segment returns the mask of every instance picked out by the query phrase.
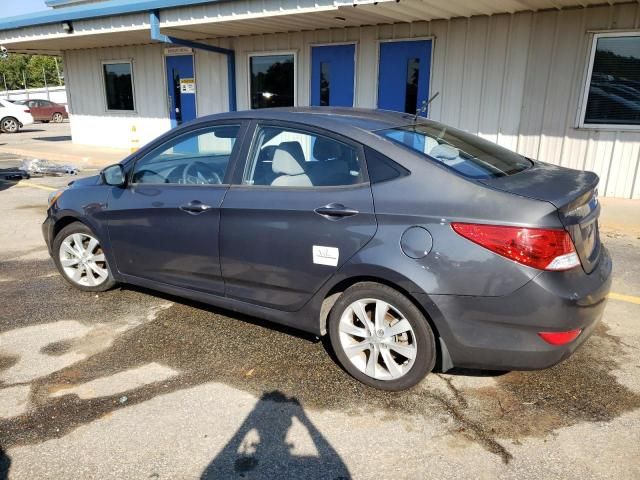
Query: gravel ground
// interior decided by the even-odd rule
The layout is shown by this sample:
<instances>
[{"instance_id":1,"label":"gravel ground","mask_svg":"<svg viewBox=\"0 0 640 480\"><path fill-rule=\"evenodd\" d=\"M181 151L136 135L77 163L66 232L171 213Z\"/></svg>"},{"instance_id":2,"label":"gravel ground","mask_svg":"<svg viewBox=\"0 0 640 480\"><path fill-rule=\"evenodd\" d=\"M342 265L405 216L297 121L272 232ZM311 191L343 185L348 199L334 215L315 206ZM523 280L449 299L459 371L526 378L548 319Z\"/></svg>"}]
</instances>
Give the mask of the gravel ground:
<instances>
[{"instance_id":1,"label":"gravel ground","mask_svg":"<svg viewBox=\"0 0 640 480\"><path fill-rule=\"evenodd\" d=\"M96 295L76 291L59 278L39 233L49 187L64 185L70 178L43 178L30 181L46 189L0 183L0 299L0 479L67 478L408 478L640 478L640 304L610 299L603 321L593 336L566 362L548 370L533 372L456 371L431 375L415 389L397 395L375 391L351 379L334 363L323 342L260 320L144 290L124 287ZM614 292L640 296L640 239L619 230L605 230L603 236L615 262ZM0 155L0 169L16 164L16 159Z\"/></svg>"}]
</instances>

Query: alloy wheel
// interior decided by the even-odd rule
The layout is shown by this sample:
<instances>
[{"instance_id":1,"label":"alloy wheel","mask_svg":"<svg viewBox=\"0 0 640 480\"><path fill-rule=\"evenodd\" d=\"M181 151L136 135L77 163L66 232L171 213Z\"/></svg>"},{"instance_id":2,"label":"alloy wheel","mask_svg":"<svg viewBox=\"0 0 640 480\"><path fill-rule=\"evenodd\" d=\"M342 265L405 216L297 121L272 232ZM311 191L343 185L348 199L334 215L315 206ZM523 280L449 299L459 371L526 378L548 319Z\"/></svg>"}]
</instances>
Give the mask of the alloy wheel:
<instances>
[{"instance_id":1,"label":"alloy wheel","mask_svg":"<svg viewBox=\"0 0 640 480\"><path fill-rule=\"evenodd\" d=\"M410 323L399 310L387 302L378 299L368 298L355 301L347 307L340 318L339 327L339 333L340 343L347 357L353 365L368 376L377 380L395 380L401 378L411 370L417 355L417 342L415 333Z\"/></svg>"},{"instance_id":2,"label":"alloy wheel","mask_svg":"<svg viewBox=\"0 0 640 480\"><path fill-rule=\"evenodd\" d=\"M53 114L52 120L56 123L61 123L63 120L63 115L60 113L57 112Z\"/></svg>"},{"instance_id":3,"label":"alloy wheel","mask_svg":"<svg viewBox=\"0 0 640 480\"><path fill-rule=\"evenodd\" d=\"M0 126L0 127L4 132L11 133L16 133L19 129L19 125L16 119L12 118L5 118Z\"/></svg>"},{"instance_id":4,"label":"alloy wheel","mask_svg":"<svg viewBox=\"0 0 640 480\"><path fill-rule=\"evenodd\" d=\"M105 255L97 239L85 233L73 233L64 239L60 245L59 255L60 263L65 274L71 281L79 285L87 287L95 287L104 283L109 278Z\"/></svg>"}]
</instances>

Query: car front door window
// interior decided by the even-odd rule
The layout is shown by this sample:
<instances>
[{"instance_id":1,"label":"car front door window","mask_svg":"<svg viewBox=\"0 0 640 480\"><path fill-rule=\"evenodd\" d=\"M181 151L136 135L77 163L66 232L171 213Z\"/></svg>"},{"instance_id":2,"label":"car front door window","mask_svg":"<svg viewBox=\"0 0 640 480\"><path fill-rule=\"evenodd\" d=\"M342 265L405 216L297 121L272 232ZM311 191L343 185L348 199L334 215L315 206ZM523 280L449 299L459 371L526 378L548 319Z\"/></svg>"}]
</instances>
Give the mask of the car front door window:
<instances>
[{"instance_id":1,"label":"car front door window","mask_svg":"<svg viewBox=\"0 0 640 480\"><path fill-rule=\"evenodd\" d=\"M236 125L231 126L218 126L201 129L187 133L173 139L144 156L136 163L132 175L132 184L167 184L208 185L223 184L229 162L238 134L240 127Z\"/></svg>"}]
</instances>

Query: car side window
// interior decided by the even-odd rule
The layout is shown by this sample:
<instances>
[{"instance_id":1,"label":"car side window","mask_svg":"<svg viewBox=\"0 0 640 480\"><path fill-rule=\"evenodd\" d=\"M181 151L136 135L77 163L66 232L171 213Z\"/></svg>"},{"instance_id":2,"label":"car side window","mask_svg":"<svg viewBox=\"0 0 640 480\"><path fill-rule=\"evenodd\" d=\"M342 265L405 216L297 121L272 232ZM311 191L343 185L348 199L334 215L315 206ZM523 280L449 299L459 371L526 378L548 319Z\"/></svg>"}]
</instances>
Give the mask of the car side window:
<instances>
[{"instance_id":1,"label":"car side window","mask_svg":"<svg viewBox=\"0 0 640 480\"><path fill-rule=\"evenodd\" d=\"M222 184L224 179L240 128L237 124L204 128L190 132L172 139L154 150L136 162L132 176L132 183L139 184L166 184L209 185Z\"/></svg>"},{"instance_id":2,"label":"car side window","mask_svg":"<svg viewBox=\"0 0 640 480\"><path fill-rule=\"evenodd\" d=\"M301 187L346 186L364 182L364 176L361 159L357 149L352 146L329 137L310 132L273 126L258 127L253 153L244 174L243 184L280 187Z\"/></svg>"}]
</instances>

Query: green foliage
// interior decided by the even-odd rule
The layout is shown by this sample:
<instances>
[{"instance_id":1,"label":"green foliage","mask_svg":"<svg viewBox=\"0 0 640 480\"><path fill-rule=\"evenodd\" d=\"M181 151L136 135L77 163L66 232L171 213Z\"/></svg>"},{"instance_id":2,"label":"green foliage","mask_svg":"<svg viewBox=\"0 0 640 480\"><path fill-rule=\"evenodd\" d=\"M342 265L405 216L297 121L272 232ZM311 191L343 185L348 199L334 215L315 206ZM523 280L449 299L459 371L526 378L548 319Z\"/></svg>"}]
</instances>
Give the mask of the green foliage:
<instances>
[{"instance_id":1,"label":"green foliage","mask_svg":"<svg viewBox=\"0 0 640 480\"><path fill-rule=\"evenodd\" d=\"M23 71L26 75L27 83L27 88L37 88L45 86L45 75L47 85L51 86L55 86L59 85L58 75L56 67L56 57L39 55L10 54L7 59L0 59L0 91L5 89L3 74L6 79L6 83L9 90L18 90L24 88ZM58 66L62 76L63 70L61 58L57 58Z\"/></svg>"}]
</instances>

